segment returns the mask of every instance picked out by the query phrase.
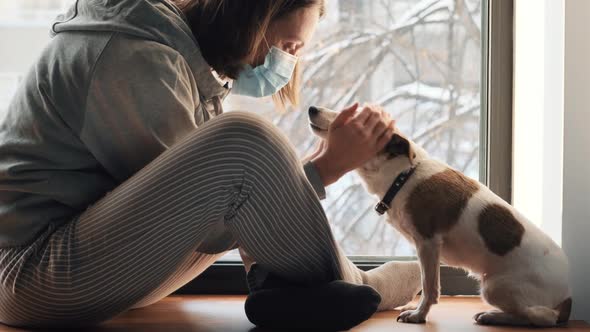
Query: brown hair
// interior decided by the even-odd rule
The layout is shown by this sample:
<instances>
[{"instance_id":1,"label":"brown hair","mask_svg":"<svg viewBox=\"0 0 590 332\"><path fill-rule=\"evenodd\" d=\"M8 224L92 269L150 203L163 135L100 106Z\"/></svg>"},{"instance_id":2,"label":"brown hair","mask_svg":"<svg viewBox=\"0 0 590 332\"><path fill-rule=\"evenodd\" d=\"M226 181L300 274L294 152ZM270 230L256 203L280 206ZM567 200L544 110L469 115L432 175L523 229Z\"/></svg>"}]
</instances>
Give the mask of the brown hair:
<instances>
[{"instance_id":1,"label":"brown hair","mask_svg":"<svg viewBox=\"0 0 590 332\"><path fill-rule=\"evenodd\" d=\"M222 77L236 78L248 59L261 50L267 30L272 22L290 14L299 9L318 6L320 10L320 16L324 16L325 8L324 0L174 0L175 4L183 11L189 22L190 27L198 42L205 60ZM288 101L293 105L299 104L299 93L301 73L301 67L298 61L292 78L289 83L272 97L279 110L283 110Z\"/></svg>"}]
</instances>

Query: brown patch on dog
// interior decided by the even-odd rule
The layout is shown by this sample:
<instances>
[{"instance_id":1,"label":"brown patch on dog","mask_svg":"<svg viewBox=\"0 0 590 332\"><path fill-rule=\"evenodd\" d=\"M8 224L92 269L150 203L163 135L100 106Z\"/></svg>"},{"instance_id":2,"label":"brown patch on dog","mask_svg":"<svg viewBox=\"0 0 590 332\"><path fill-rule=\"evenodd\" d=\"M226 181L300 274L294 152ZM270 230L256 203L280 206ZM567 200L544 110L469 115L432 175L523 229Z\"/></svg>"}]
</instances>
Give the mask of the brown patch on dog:
<instances>
[{"instance_id":1,"label":"brown patch on dog","mask_svg":"<svg viewBox=\"0 0 590 332\"><path fill-rule=\"evenodd\" d=\"M447 169L428 178L414 188L407 199L406 208L417 231L421 235L426 238L430 238L436 233L447 231L457 222L468 201L479 188L480 184L474 180L453 169Z\"/></svg>"},{"instance_id":2,"label":"brown patch on dog","mask_svg":"<svg viewBox=\"0 0 590 332\"><path fill-rule=\"evenodd\" d=\"M509 209L499 204L492 204L485 207L480 213L478 223L478 230L486 246L492 253L503 256L519 245L525 230Z\"/></svg>"}]
</instances>

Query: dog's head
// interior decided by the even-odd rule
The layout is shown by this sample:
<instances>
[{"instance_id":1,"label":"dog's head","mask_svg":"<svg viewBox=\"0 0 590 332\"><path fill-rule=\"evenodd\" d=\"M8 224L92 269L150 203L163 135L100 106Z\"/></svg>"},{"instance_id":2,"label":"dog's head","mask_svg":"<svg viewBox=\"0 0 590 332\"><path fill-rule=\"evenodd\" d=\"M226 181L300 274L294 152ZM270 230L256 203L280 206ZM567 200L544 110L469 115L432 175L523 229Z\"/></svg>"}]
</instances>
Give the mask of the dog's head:
<instances>
[{"instance_id":1,"label":"dog's head","mask_svg":"<svg viewBox=\"0 0 590 332\"><path fill-rule=\"evenodd\" d=\"M396 129L391 139L383 150L373 159L363 165L363 169L374 171L378 170L386 162L395 160L401 164L413 164L416 158L416 154L413 143ZM313 133L323 139L327 139L329 126L339 113L326 108L313 106L309 108L309 121L310 127Z\"/></svg>"},{"instance_id":2,"label":"dog's head","mask_svg":"<svg viewBox=\"0 0 590 332\"><path fill-rule=\"evenodd\" d=\"M309 124L311 129L313 133L323 139L328 139L328 130L330 125L336 117L338 113L327 108L311 106L308 111L309 119Z\"/></svg>"},{"instance_id":3,"label":"dog's head","mask_svg":"<svg viewBox=\"0 0 590 332\"><path fill-rule=\"evenodd\" d=\"M420 160L427 159L428 156L426 152L407 138L396 128L395 133L385 147L373 158L361 165L356 171L364 181L361 182L367 191L375 195L381 196L388 190L392 180L391 179L410 167ZM327 139L330 125L338 115L338 113L328 109L320 107L310 107L309 112L309 120L311 131L316 135L323 139Z\"/></svg>"}]
</instances>

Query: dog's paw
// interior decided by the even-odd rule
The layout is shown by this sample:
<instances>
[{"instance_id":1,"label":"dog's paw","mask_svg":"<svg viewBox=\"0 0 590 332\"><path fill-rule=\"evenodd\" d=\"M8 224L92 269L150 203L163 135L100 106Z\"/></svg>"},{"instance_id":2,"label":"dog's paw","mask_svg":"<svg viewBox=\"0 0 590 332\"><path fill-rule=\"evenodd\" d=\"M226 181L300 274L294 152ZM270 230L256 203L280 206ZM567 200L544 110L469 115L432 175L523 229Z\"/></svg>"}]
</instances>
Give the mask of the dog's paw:
<instances>
[{"instance_id":1,"label":"dog's paw","mask_svg":"<svg viewBox=\"0 0 590 332\"><path fill-rule=\"evenodd\" d=\"M400 321L406 323L425 323L425 314L417 310L408 310L400 313L401 314L397 317L397 321Z\"/></svg>"},{"instance_id":2,"label":"dog's paw","mask_svg":"<svg viewBox=\"0 0 590 332\"><path fill-rule=\"evenodd\" d=\"M502 313L501 311L497 310L492 310L488 311L480 312L474 315L473 318L476 322L477 323L481 325L489 325L494 323L497 315Z\"/></svg>"},{"instance_id":3,"label":"dog's paw","mask_svg":"<svg viewBox=\"0 0 590 332\"><path fill-rule=\"evenodd\" d=\"M478 321L480 316L481 316L487 312L478 312L480 313L476 313L473 317L473 318L477 323Z\"/></svg>"}]
</instances>

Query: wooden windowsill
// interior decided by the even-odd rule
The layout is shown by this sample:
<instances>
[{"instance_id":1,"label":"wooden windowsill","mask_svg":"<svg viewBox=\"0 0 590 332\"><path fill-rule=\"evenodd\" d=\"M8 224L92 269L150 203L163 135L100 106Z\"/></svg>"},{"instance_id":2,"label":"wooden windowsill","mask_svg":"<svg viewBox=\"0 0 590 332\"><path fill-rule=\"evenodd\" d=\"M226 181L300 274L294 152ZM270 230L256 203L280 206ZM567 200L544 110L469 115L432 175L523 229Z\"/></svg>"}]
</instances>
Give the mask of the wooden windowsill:
<instances>
[{"instance_id":1,"label":"wooden windowsill","mask_svg":"<svg viewBox=\"0 0 590 332\"><path fill-rule=\"evenodd\" d=\"M130 310L90 330L94 332L119 331L133 332L166 331L182 332L186 331L197 332L203 331L240 332L263 332L267 330L257 329L253 330L254 326L246 318L243 308L245 296L241 295L173 295L147 307ZM481 326L475 324L471 317L476 313L491 308L476 297L453 297L443 296L438 304L433 306L426 324L420 325L397 323L395 319L399 313L398 311L381 312L377 313L370 319L351 330L355 332L366 331L434 331L438 332L455 331L459 332L466 331L529 331L533 329L521 328L505 328ZM560 332L564 331L573 332L590 332L590 325L582 321L570 321L568 327L550 328L550 332ZM11 331L27 331L4 326L0 324L0 332Z\"/></svg>"}]
</instances>

